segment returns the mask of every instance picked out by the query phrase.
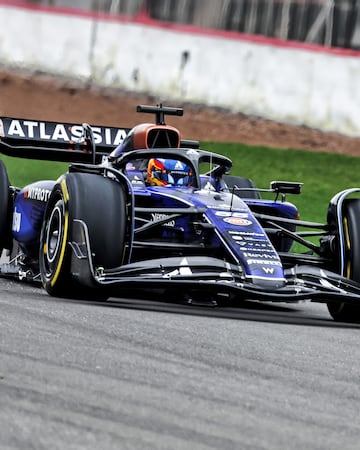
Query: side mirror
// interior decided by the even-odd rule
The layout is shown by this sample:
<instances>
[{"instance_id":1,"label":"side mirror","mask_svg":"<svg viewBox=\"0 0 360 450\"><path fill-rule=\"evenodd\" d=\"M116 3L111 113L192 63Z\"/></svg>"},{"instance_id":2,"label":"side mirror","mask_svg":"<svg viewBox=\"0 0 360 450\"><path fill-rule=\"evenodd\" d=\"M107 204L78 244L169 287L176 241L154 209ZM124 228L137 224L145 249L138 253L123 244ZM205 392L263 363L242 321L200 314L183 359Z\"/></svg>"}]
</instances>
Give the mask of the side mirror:
<instances>
[{"instance_id":1,"label":"side mirror","mask_svg":"<svg viewBox=\"0 0 360 450\"><path fill-rule=\"evenodd\" d=\"M272 181L270 184L270 189L276 193L279 194L295 194L297 195L301 193L301 189L303 185L303 183L294 182L280 181Z\"/></svg>"}]
</instances>

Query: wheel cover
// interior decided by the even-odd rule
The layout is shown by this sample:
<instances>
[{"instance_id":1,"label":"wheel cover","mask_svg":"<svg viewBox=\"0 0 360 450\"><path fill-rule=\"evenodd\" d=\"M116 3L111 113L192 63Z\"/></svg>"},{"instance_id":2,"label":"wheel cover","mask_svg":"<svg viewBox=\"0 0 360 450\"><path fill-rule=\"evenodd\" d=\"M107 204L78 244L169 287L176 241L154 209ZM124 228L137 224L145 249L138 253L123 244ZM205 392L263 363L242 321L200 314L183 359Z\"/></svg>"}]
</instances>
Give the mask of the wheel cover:
<instances>
[{"instance_id":1,"label":"wheel cover","mask_svg":"<svg viewBox=\"0 0 360 450\"><path fill-rule=\"evenodd\" d=\"M66 240L68 225L68 217L62 200L59 200L55 205L50 215L46 225L45 234L45 239L43 247L43 259L46 278L50 280L53 286L56 282L58 277L63 263L67 238Z\"/></svg>"},{"instance_id":2,"label":"wheel cover","mask_svg":"<svg viewBox=\"0 0 360 450\"><path fill-rule=\"evenodd\" d=\"M61 217L62 213L58 205L57 205L52 212L50 217L46 235L47 259L50 265L52 264L56 258L61 241L60 236L61 238L63 228L62 223Z\"/></svg>"}]
</instances>

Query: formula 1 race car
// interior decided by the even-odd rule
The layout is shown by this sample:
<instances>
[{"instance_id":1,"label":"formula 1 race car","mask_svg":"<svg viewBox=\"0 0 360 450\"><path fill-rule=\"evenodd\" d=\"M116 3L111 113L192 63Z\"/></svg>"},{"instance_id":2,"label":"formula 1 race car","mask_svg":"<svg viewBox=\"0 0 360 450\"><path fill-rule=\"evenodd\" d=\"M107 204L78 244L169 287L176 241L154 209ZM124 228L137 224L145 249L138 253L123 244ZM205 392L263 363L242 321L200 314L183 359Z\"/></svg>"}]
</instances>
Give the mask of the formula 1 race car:
<instances>
[{"instance_id":1,"label":"formula 1 race car","mask_svg":"<svg viewBox=\"0 0 360 450\"><path fill-rule=\"evenodd\" d=\"M301 183L273 181L268 189L258 189L250 179L229 175L232 164L227 157L200 149L198 142L182 139L177 128L165 124L165 115L182 115L183 109L142 105L137 107L138 112L155 114L155 124L144 123L128 129L2 118L0 122L0 152L6 155L25 158L71 162L67 172L58 179L35 182L22 188L11 186L5 165L0 160L0 247L3 253L0 275L40 282L51 296L85 299L104 299L124 296L130 291L147 292L152 289L166 293L166 299L215 305L245 300L292 302L307 300L326 303L332 317L339 321L360 322L360 199L355 198L360 189L349 189L335 195L329 204L326 224L300 221L297 207L285 200L288 194L301 194ZM294 243L304 248L304 252L293 253ZM272 200L262 198L264 192L274 193Z\"/></svg>"}]
</instances>

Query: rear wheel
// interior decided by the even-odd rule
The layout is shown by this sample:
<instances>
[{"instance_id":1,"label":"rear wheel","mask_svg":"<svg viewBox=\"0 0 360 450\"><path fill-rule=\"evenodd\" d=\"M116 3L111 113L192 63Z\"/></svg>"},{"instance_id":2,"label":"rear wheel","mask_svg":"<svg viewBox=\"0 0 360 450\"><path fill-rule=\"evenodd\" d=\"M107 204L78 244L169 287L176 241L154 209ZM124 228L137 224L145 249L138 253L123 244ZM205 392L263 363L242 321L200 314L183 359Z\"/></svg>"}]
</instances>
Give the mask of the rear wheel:
<instances>
[{"instance_id":1,"label":"rear wheel","mask_svg":"<svg viewBox=\"0 0 360 450\"><path fill-rule=\"evenodd\" d=\"M344 201L343 208L343 213L344 245L345 245L344 260L345 276L350 279L360 283L360 199L348 199ZM350 322L360 322L360 306L344 303L339 303L329 302L327 305L330 315L337 321Z\"/></svg>"},{"instance_id":2,"label":"rear wheel","mask_svg":"<svg viewBox=\"0 0 360 450\"><path fill-rule=\"evenodd\" d=\"M234 194L241 198L254 199L260 199L259 191L250 189L256 189L255 183L250 179L236 176L228 175L223 175L223 179L227 186L230 190L235 187L245 189L240 191L234 190ZM250 190L246 190L247 187Z\"/></svg>"},{"instance_id":3,"label":"rear wheel","mask_svg":"<svg viewBox=\"0 0 360 450\"><path fill-rule=\"evenodd\" d=\"M118 183L102 176L83 173L71 173L64 176L60 182L55 185L51 195L45 212L40 241L40 252L39 259L40 271L43 284L48 293L53 296L73 298L90 298L105 299L108 295L97 287L91 288L81 285L71 274L71 262L72 250L69 244L73 238L73 220L78 219L84 221L88 229L91 250L95 267L101 266L106 269L122 266L124 258L126 239L127 214L126 197L123 187Z\"/></svg>"}]
</instances>

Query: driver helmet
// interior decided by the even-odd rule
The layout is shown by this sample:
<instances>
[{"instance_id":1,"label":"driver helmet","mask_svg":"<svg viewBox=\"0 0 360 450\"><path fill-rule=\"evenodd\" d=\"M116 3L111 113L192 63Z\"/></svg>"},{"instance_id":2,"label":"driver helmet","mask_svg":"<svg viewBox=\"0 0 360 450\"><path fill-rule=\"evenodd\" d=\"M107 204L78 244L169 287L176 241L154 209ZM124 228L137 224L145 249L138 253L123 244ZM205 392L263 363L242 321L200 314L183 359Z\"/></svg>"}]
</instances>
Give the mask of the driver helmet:
<instances>
[{"instance_id":1,"label":"driver helmet","mask_svg":"<svg viewBox=\"0 0 360 450\"><path fill-rule=\"evenodd\" d=\"M179 160L167 159L157 159L153 158L149 160L147 171L147 182L153 186L191 186L192 182L192 171L189 166Z\"/></svg>"}]
</instances>

